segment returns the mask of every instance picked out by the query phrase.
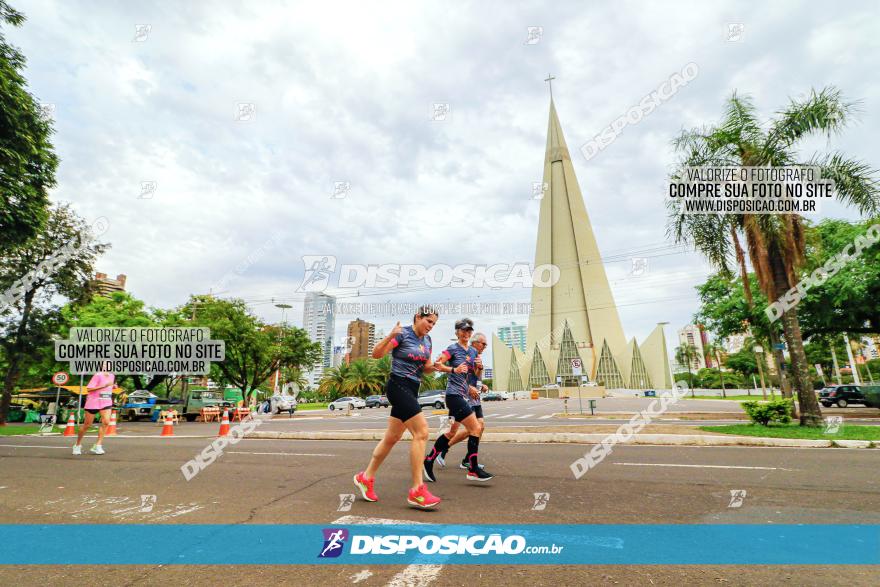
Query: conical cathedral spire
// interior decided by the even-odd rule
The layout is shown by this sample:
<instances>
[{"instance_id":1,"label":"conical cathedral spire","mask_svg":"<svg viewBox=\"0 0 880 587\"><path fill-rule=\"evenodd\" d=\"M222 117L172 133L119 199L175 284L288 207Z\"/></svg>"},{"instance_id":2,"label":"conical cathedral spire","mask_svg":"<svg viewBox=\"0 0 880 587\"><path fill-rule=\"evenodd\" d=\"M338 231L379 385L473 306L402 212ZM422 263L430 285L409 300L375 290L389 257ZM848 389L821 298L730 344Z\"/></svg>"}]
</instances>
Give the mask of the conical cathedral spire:
<instances>
[{"instance_id":1,"label":"conical cathedral spire","mask_svg":"<svg viewBox=\"0 0 880 587\"><path fill-rule=\"evenodd\" d=\"M532 309L528 331L528 348L538 347L547 366L556 369L564 326L567 322L576 345L590 375L594 376L599 352L604 339L613 355L625 351L626 342L590 221L578 183L556 109L555 103L551 98L544 165L543 194L540 209L535 265L553 265L559 268L559 281L551 288L534 287L532 291ZM549 374L554 381L556 372Z\"/></svg>"}]
</instances>

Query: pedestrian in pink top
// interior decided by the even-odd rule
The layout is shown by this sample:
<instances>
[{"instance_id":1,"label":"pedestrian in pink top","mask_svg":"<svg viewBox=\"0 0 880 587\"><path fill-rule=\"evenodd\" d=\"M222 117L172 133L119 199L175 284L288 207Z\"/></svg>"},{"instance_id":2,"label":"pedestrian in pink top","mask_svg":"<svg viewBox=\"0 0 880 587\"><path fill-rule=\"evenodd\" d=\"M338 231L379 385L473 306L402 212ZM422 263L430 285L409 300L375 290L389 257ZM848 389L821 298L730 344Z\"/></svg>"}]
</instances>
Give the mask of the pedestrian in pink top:
<instances>
[{"instance_id":1,"label":"pedestrian in pink top","mask_svg":"<svg viewBox=\"0 0 880 587\"><path fill-rule=\"evenodd\" d=\"M83 425L79 429L76 443L73 449L73 455L81 455L81 445L84 435L94 421L96 414L101 413L101 418L97 441L90 451L94 454L101 455L105 453L102 447L102 442L109 424L111 408L113 403L112 394L115 383L115 377L111 372L103 371L94 374L87 385L88 393L84 408L86 412Z\"/></svg>"}]
</instances>

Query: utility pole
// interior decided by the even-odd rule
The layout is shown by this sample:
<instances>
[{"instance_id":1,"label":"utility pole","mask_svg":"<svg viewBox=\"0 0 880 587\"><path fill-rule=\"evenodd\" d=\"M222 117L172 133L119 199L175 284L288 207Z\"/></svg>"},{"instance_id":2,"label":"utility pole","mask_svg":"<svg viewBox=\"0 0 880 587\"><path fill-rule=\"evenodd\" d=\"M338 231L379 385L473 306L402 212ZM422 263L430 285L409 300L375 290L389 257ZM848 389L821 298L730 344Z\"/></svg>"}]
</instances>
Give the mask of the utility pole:
<instances>
[{"instance_id":1,"label":"utility pole","mask_svg":"<svg viewBox=\"0 0 880 587\"><path fill-rule=\"evenodd\" d=\"M838 362L833 340L832 339L831 346L831 351L833 363L833 367L838 386L839 385L842 385L842 381Z\"/></svg>"},{"instance_id":2,"label":"utility pole","mask_svg":"<svg viewBox=\"0 0 880 587\"><path fill-rule=\"evenodd\" d=\"M859 374L858 367L854 359L850 342L847 334L843 332L844 343L845 341L845 346L852 371L853 378L856 385L861 385L861 382Z\"/></svg>"}]
</instances>

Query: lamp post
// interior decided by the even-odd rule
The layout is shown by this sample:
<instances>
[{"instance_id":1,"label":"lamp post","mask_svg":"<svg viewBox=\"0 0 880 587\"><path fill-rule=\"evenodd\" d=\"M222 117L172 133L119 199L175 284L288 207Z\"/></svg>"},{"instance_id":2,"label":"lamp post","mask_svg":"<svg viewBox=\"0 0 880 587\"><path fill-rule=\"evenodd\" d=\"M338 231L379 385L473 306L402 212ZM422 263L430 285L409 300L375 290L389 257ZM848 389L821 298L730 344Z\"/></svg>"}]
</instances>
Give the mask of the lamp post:
<instances>
[{"instance_id":1,"label":"lamp post","mask_svg":"<svg viewBox=\"0 0 880 587\"><path fill-rule=\"evenodd\" d=\"M281 303L277 304L274 306L282 310L281 319L282 327L282 331L286 324L286 311L292 307L292 305ZM280 363L277 369L276 369L274 385L273 386L273 394L279 394L279 388Z\"/></svg>"}]
</instances>

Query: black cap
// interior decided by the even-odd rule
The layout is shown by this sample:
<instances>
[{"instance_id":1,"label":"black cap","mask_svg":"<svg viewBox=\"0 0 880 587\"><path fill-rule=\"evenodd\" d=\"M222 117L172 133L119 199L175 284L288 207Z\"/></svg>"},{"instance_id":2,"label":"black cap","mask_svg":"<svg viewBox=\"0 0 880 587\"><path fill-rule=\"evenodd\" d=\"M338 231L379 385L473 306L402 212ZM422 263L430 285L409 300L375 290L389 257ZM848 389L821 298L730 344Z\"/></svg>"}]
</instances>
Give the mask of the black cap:
<instances>
[{"instance_id":1,"label":"black cap","mask_svg":"<svg viewBox=\"0 0 880 587\"><path fill-rule=\"evenodd\" d=\"M467 318L463 318L455 322L455 330L474 330L473 323L471 319Z\"/></svg>"}]
</instances>

